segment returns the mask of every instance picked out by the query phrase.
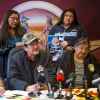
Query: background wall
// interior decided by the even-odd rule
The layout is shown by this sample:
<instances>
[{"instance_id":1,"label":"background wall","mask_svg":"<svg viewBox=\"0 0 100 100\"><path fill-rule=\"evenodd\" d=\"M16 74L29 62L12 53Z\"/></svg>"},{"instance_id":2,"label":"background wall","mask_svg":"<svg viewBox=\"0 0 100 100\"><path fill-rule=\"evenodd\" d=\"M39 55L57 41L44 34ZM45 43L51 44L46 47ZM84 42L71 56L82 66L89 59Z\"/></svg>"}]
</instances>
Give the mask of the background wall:
<instances>
[{"instance_id":1,"label":"background wall","mask_svg":"<svg viewBox=\"0 0 100 100\"><path fill-rule=\"evenodd\" d=\"M89 33L89 38L92 40L100 39L100 10L99 12L100 8L100 0L34 0L37 1L46 1L54 4L58 6L59 7L64 10L65 9L69 7L72 7L76 9L77 14L80 21L83 25L88 33ZM0 22L1 22L4 15L8 9L12 9L15 6L23 2L28 1L35 1L33 0L0 0Z\"/></svg>"}]
</instances>

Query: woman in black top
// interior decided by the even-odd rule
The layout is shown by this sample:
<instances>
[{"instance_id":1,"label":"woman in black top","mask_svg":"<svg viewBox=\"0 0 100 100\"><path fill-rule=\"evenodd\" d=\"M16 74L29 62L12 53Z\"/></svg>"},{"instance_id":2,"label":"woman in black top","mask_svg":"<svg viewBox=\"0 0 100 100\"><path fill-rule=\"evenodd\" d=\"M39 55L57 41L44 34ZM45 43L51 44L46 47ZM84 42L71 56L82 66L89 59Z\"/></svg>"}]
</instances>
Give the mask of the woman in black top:
<instances>
[{"instance_id":1,"label":"woman in black top","mask_svg":"<svg viewBox=\"0 0 100 100\"><path fill-rule=\"evenodd\" d=\"M8 10L8 11L5 16L2 22L2 25L0 33L0 60L1 74L4 79L6 76L6 67L8 55L9 51L16 46L16 42L20 42L21 40L21 38L25 32L24 28L21 26L19 13L17 11L13 10Z\"/></svg>"}]
</instances>

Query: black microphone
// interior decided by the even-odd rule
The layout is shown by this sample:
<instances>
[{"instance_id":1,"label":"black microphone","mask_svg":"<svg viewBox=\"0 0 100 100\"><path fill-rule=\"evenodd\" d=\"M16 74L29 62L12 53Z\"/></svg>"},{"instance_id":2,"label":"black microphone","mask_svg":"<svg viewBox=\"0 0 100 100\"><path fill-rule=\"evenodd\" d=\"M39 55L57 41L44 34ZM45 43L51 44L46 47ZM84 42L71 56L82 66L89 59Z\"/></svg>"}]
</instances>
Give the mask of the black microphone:
<instances>
[{"instance_id":1,"label":"black microphone","mask_svg":"<svg viewBox=\"0 0 100 100\"><path fill-rule=\"evenodd\" d=\"M41 65L40 64L37 68L37 73L38 71L37 76L37 82L41 83L45 83L46 81L46 75L45 68Z\"/></svg>"}]
</instances>

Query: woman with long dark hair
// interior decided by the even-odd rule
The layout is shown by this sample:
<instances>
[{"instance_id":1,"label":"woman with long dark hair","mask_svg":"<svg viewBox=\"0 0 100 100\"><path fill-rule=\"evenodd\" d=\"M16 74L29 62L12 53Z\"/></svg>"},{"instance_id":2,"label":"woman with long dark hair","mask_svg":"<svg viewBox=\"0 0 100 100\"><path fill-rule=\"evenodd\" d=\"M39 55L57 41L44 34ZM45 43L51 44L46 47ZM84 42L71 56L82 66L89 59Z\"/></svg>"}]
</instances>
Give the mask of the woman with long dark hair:
<instances>
[{"instance_id":1,"label":"woman with long dark hair","mask_svg":"<svg viewBox=\"0 0 100 100\"><path fill-rule=\"evenodd\" d=\"M10 50L16 46L16 42L20 42L21 40L21 38L25 32L23 31L25 31L23 27L21 26L19 13L17 11L13 10L8 10L8 11L4 17L3 22L2 20L2 25L0 33L0 60L1 74L4 79L6 76L6 67L8 55Z\"/></svg>"},{"instance_id":2,"label":"woman with long dark hair","mask_svg":"<svg viewBox=\"0 0 100 100\"><path fill-rule=\"evenodd\" d=\"M72 46L74 45L74 41L81 37L87 37L87 34L82 27L78 21L75 9L73 8L69 8L65 10L64 10L62 14L58 23L50 30L49 34L52 35L59 33L60 33L61 36L64 32L64 36L65 36L63 41L60 40L60 41L56 39L56 40L53 42L58 43L64 48L67 48L69 45Z\"/></svg>"}]
</instances>

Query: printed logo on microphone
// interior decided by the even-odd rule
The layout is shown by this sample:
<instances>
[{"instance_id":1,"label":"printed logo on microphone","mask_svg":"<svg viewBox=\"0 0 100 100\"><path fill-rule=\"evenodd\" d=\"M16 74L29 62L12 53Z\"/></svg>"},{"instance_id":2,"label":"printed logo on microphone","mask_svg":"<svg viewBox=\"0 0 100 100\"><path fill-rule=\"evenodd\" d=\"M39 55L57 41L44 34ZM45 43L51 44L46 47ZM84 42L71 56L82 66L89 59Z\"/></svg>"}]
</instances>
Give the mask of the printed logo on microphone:
<instances>
[{"instance_id":1,"label":"printed logo on microphone","mask_svg":"<svg viewBox=\"0 0 100 100\"><path fill-rule=\"evenodd\" d=\"M40 64L37 68L37 71L40 72L44 71L44 67L41 65Z\"/></svg>"}]
</instances>

